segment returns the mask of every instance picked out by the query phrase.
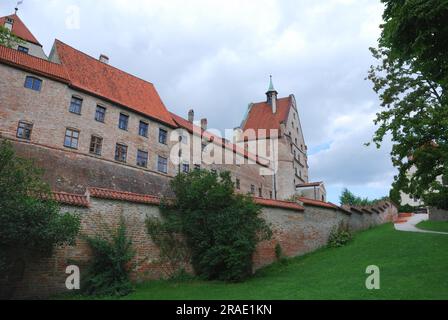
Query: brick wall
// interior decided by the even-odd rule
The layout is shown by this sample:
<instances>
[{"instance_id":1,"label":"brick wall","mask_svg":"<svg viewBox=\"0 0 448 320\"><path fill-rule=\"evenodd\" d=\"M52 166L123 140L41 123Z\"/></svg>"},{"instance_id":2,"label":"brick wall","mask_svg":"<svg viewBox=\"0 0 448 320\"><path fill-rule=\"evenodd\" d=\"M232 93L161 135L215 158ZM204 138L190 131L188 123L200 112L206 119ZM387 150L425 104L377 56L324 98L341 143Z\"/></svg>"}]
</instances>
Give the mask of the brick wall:
<instances>
[{"instance_id":1,"label":"brick wall","mask_svg":"<svg viewBox=\"0 0 448 320\"><path fill-rule=\"evenodd\" d=\"M372 216L356 215L352 212L315 206L306 206L303 212L289 209L272 207L263 207L262 215L272 227L274 235L273 239L259 244L254 257L254 266L255 270L276 261L275 246L280 244L285 255L289 257L299 256L313 251L326 245L331 231L341 223L353 226L358 225L357 230L365 229L377 223L384 223L392 220L396 212L396 208L392 206L380 214L373 214ZM157 248L146 233L145 220L147 216L159 217L160 213L157 205L105 199L90 197L90 204L88 208L82 208L64 205L61 211L82 214L82 227L81 234L88 235L100 234L111 228L115 229L122 215L125 219L128 233L132 240L136 255L133 262L132 277L133 281L142 281L166 277L171 270L168 266L160 264L158 260L159 252ZM88 263L91 258L91 252L86 242L80 237L77 242L76 246L68 246L56 249L51 257L38 259L34 257L28 257L25 262L25 271L22 280L16 289L15 298L43 298L53 294L66 292L65 285L66 276L65 269L68 265L76 264L81 268L81 278L86 272Z\"/></svg>"}]
</instances>

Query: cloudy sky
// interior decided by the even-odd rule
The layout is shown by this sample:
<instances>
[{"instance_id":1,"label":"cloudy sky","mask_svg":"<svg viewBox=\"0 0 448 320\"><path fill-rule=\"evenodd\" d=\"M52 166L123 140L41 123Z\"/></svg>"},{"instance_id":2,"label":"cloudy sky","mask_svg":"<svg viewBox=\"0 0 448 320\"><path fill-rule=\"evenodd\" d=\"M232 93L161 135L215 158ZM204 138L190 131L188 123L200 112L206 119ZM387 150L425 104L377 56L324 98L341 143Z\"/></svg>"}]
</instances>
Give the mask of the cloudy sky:
<instances>
[{"instance_id":1,"label":"cloudy sky","mask_svg":"<svg viewBox=\"0 0 448 320\"><path fill-rule=\"evenodd\" d=\"M375 45L380 33L379 26L383 9L380 0L212 0L95 0L24 0L18 13L49 54L54 38L59 39L95 57L102 53L109 55L111 64L154 83L166 105L172 111L185 116L189 108L194 108L198 117L208 117L210 127L222 129L239 126L250 102L264 101L270 74L274 77L275 86L281 96L296 95L305 138L310 150L310 172L312 181L326 181L330 201L337 202L342 188L347 187L359 195L372 198L387 195L395 172L390 160L390 144L385 144L381 150L363 145L371 139L375 128L372 121L379 108L379 101L366 78L368 67L374 62L367 48ZM0 16L12 13L17 0L1 0Z\"/></svg>"}]
</instances>

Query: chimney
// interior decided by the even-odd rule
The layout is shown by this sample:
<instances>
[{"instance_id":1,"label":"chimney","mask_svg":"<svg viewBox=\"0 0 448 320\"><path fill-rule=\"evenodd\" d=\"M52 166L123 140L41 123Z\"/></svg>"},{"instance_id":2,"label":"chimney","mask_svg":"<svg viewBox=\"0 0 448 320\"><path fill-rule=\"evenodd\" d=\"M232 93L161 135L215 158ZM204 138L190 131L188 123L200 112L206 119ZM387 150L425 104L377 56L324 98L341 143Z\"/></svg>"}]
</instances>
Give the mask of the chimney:
<instances>
[{"instance_id":1,"label":"chimney","mask_svg":"<svg viewBox=\"0 0 448 320\"><path fill-rule=\"evenodd\" d=\"M4 24L4 27L10 31L11 32L13 27L14 21L12 18L7 17Z\"/></svg>"},{"instance_id":2,"label":"chimney","mask_svg":"<svg viewBox=\"0 0 448 320\"><path fill-rule=\"evenodd\" d=\"M99 61L106 64L109 64L109 57L103 54L101 54L99 58Z\"/></svg>"},{"instance_id":3,"label":"chimney","mask_svg":"<svg viewBox=\"0 0 448 320\"><path fill-rule=\"evenodd\" d=\"M271 101L273 114L276 114L277 112L277 98L276 94L273 94L271 99L272 99Z\"/></svg>"},{"instance_id":4,"label":"chimney","mask_svg":"<svg viewBox=\"0 0 448 320\"><path fill-rule=\"evenodd\" d=\"M235 129L234 127L234 134L233 139L234 137L234 143L237 143L242 141L243 131L240 127L236 127Z\"/></svg>"},{"instance_id":5,"label":"chimney","mask_svg":"<svg viewBox=\"0 0 448 320\"><path fill-rule=\"evenodd\" d=\"M191 123L195 122L194 121L194 111L192 108L190 111L189 109L188 116L188 121Z\"/></svg>"},{"instance_id":6,"label":"chimney","mask_svg":"<svg viewBox=\"0 0 448 320\"><path fill-rule=\"evenodd\" d=\"M201 119L201 126L202 130L206 131L208 126L208 121L205 117L204 119Z\"/></svg>"}]
</instances>

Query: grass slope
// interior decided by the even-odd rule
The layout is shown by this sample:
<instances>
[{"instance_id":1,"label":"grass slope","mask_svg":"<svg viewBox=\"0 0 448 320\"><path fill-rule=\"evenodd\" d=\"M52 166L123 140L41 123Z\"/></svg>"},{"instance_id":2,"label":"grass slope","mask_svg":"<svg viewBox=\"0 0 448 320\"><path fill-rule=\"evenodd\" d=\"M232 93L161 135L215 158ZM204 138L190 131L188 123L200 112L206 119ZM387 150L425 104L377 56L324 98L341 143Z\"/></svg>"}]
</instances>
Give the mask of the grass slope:
<instances>
[{"instance_id":1,"label":"grass slope","mask_svg":"<svg viewBox=\"0 0 448 320\"><path fill-rule=\"evenodd\" d=\"M249 281L237 284L230 284L218 282L190 281L179 282L173 281L155 281L139 285L134 293L124 298L132 300L149 299L184 300L197 299L201 300L224 299L254 299L259 300L276 299L448 299L448 236L443 235L403 232L394 231L393 225L389 224L365 232L359 233L353 242L342 248L326 248L302 257L291 259L287 265L275 264L260 271ZM368 265L378 265L381 271L381 290L370 291L365 288L366 270Z\"/></svg>"},{"instance_id":2,"label":"grass slope","mask_svg":"<svg viewBox=\"0 0 448 320\"><path fill-rule=\"evenodd\" d=\"M419 228L425 230L443 232L448 232L448 221L442 221L444 222L436 221L423 221L416 226Z\"/></svg>"}]
</instances>

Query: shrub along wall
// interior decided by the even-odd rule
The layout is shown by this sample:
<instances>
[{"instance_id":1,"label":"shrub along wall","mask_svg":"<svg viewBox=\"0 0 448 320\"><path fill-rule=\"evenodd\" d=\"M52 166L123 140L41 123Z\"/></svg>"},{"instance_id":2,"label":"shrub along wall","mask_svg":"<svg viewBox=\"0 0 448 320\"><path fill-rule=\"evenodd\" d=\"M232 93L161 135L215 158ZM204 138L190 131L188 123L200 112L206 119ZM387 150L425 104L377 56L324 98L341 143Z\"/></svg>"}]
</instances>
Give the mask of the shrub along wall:
<instances>
[{"instance_id":1,"label":"shrub along wall","mask_svg":"<svg viewBox=\"0 0 448 320\"><path fill-rule=\"evenodd\" d=\"M255 199L263 208L263 216L272 226L273 238L258 245L254 258L254 268L258 269L275 261L277 257L275 247L281 246L283 255L287 257L295 257L315 250L327 244L331 231L342 223L346 225L353 231L363 230L376 225L391 221L397 216L397 209L389 202L381 203L375 211L370 208L341 208L331 204L303 199L298 203L260 199ZM85 197L55 192L55 198L61 203L63 212L79 212L82 216L81 233L85 235L101 234L117 228L121 215L125 218L128 235L132 240L136 254L132 266L132 279L137 282L168 277L171 271L170 266L161 264L158 260L159 250L147 234L145 220L147 216L160 217L159 205L160 201L157 197L98 189L89 189ZM54 294L68 292L65 286L66 274L66 266L75 265L80 267L82 279L92 255L90 249L85 240L80 236L75 246L56 249L52 257L37 260L32 256L25 262L23 278L15 292L15 298L44 298Z\"/></svg>"}]
</instances>

